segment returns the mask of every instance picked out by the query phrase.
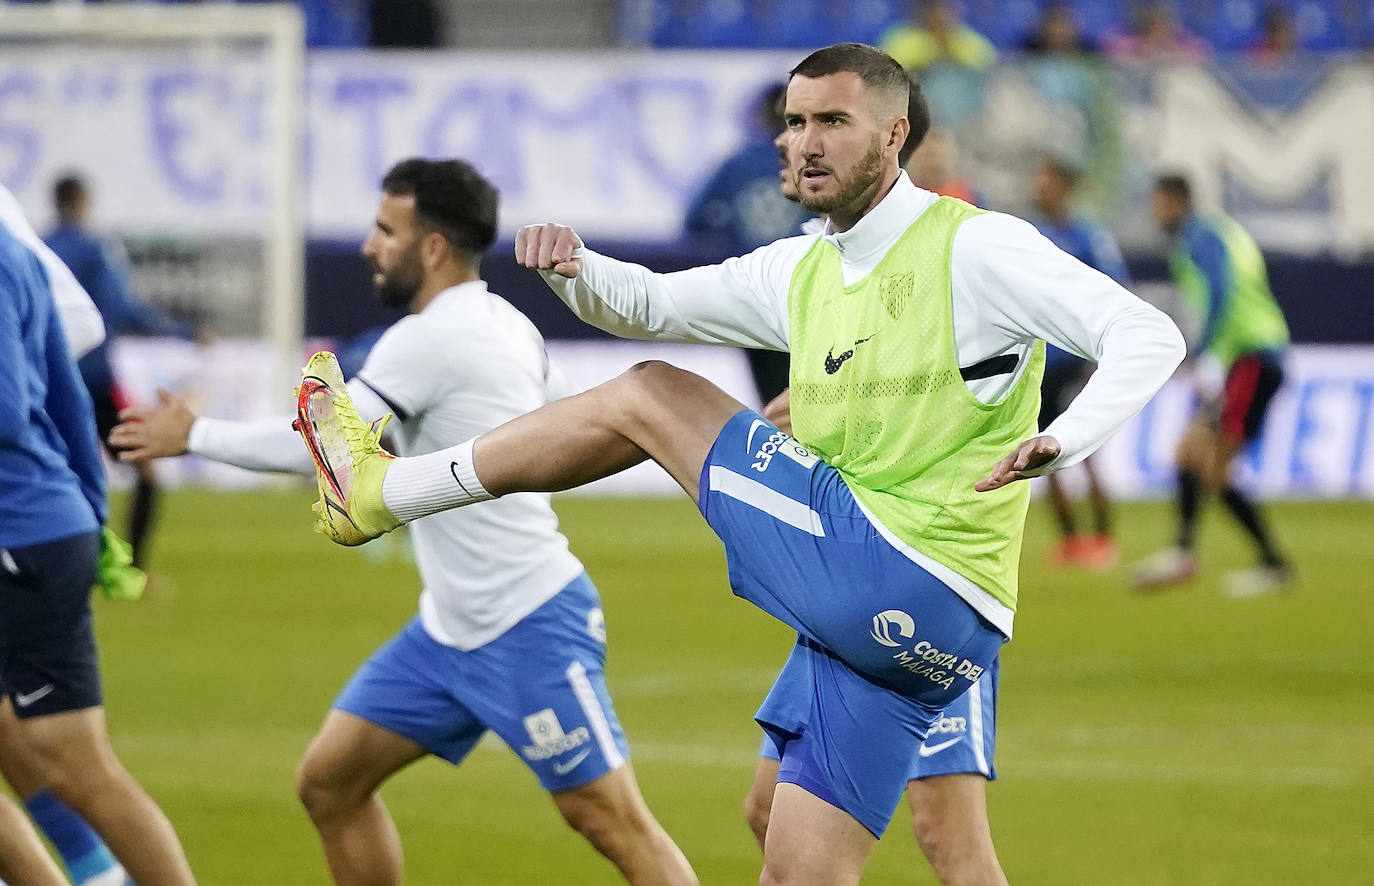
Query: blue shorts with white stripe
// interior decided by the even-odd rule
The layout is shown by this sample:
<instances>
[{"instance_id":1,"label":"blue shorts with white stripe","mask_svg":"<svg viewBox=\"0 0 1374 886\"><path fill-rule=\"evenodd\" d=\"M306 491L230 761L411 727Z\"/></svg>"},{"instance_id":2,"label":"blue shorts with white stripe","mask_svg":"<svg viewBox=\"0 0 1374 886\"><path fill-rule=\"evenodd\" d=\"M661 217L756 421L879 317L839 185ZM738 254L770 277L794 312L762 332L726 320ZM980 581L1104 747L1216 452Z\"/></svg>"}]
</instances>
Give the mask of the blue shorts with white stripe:
<instances>
[{"instance_id":1,"label":"blue shorts with white stripe","mask_svg":"<svg viewBox=\"0 0 1374 886\"><path fill-rule=\"evenodd\" d=\"M576 788L620 767L628 755L628 745L605 686L605 626L596 589L584 573L512 628L488 644L465 652L430 638L417 617L359 668L333 706L412 740L433 753L457 765L489 728L521 757L550 792Z\"/></svg>"},{"instance_id":2,"label":"blue shorts with white stripe","mask_svg":"<svg viewBox=\"0 0 1374 886\"><path fill-rule=\"evenodd\" d=\"M707 456L700 482L699 508L725 546L732 590L796 630L800 639L757 717L781 754L780 780L794 783L849 813L876 835L883 833L918 758L918 748L943 711L991 667L1005 638L947 586L889 544L867 518L839 473L753 411L745 410L728 421Z\"/></svg>"},{"instance_id":3,"label":"blue shorts with white stripe","mask_svg":"<svg viewBox=\"0 0 1374 886\"><path fill-rule=\"evenodd\" d=\"M995 781L996 771L994 760L995 743L996 702L998 689L999 661L994 662L968 691L951 703L931 727L908 775L908 781L945 775L976 774ZM775 743L770 737L764 736L760 753L766 759L779 760L779 755ZM795 686L797 692L810 692L810 686Z\"/></svg>"}]
</instances>

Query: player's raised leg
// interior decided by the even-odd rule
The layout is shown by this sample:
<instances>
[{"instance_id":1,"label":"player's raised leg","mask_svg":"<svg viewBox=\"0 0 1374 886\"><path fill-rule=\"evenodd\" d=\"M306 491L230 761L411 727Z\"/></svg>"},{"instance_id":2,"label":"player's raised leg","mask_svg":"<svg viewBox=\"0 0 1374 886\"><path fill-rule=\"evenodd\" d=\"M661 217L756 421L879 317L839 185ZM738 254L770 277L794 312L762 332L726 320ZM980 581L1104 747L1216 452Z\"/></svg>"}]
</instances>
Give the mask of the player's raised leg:
<instances>
[{"instance_id":1,"label":"player's raised leg","mask_svg":"<svg viewBox=\"0 0 1374 886\"><path fill-rule=\"evenodd\" d=\"M330 871L336 884L401 884L404 862L399 834L376 789L390 776L429 752L419 743L345 711L332 710L306 752L297 777L297 793L319 835Z\"/></svg>"},{"instance_id":2,"label":"player's raised leg","mask_svg":"<svg viewBox=\"0 0 1374 886\"><path fill-rule=\"evenodd\" d=\"M694 886L698 881L685 857L649 810L641 794L629 762L619 768L577 788L553 793L552 797L565 820L620 870L630 884L665 886Z\"/></svg>"},{"instance_id":3,"label":"player's raised leg","mask_svg":"<svg viewBox=\"0 0 1374 886\"><path fill-rule=\"evenodd\" d=\"M464 443L426 455L396 459L380 451L377 440L341 393L343 383L331 355L316 355L301 388L299 429L314 457L320 477L322 530L339 543L357 544L399 525L434 513L514 492L564 490L616 473L652 457L696 500L702 466L722 427L744 406L701 377L661 362L646 362L589 391L549 404Z\"/></svg>"},{"instance_id":4,"label":"player's raised leg","mask_svg":"<svg viewBox=\"0 0 1374 886\"><path fill-rule=\"evenodd\" d=\"M572 488L612 474L649 457L662 466L696 502L702 469L708 454L727 421L746 407L702 377L662 362L652 361L637 365L615 379L581 395L562 400L494 429L476 440L472 454L484 486L491 494Z\"/></svg>"}]
</instances>

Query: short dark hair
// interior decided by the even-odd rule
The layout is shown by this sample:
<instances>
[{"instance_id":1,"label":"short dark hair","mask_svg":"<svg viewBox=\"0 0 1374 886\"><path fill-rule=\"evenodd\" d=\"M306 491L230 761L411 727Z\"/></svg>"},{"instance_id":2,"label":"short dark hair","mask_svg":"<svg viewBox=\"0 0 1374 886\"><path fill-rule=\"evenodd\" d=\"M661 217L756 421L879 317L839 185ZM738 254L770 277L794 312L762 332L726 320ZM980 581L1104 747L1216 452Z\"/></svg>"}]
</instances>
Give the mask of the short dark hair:
<instances>
[{"instance_id":1,"label":"short dark hair","mask_svg":"<svg viewBox=\"0 0 1374 886\"><path fill-rule=\"evenodd\" d=\"M906 141L900 150L898 156L899 165L905 167L910 158L924 140L930 129L931 119L928 105L920 86L919 80L912 75L909 79L909 93L907 115L909 130Z\"/></svg>"},{"instance_id":2,"label":"short dark hair","mask_svg":"<svg viewBox=\"0 0 1374 886\"><path fill-rule=\"evenodd\" d=\"M789 72L791 77L799 76L815 78L846 72L857 74L866 88L874 91L896 93L903 90L909 96L912 82L906 72L898 62L885 52L870 45L850 42L831 45L813 52Z\"/></svg>"},{"instance_id":3,"label":"short dark hair","mask_svg":"<svg viewBox=\"0 0 1374 886\"><path fill-rule=\"evenodd\" d=\"M59 211L67 210L78 200L85 195L86 187L82 178L75 174L66 174L56 180L53 187L53 194L54 204Z\"/></svg>"},{"instance_id":4,"label":"short dark hair","mask_svg":"<svg viewBox=\"0 0 1374 886\"><path fill-rule=\"evenodd\" d=\"M763 131L771 137L785 128L784 115L786 92L786 84L781 82L770 84L761 91L757 100L757 118Z\"/></svg>"},{"instance_id":5,"label":"short dark hair","mask_svg":"<svg viewBox=\"0 0 1374 886\"><path fill-rule=\"evenodd\" d=\"M1160 175L1155 181L1154 189L1180 199L1184 204L1191 205L1192 201L1191 187L1187 178L1180 174L1172 173Z\"/></svg>"},{"instance_id":6,"label":"short dark hair","mask_svg":"<svg viewBox=\"0 0 1374 886\"><path fill-rule=\"evenodd\" d=\"M400 161L387 172L381 183L382 189L392 196L414 196L416 217L422 227L442 235L455 249L478 257L495 241L499 198L496 188L470 164L460 159L430 159L417 157Z\"/></svg>"}]
</instances>

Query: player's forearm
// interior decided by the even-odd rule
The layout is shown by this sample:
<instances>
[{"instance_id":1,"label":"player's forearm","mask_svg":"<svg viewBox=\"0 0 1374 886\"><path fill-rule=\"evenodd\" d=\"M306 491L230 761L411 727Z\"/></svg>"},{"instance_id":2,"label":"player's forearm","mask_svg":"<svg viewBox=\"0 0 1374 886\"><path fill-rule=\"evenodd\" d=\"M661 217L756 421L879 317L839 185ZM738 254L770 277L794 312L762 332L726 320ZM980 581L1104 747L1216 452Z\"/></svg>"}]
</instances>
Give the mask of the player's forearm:
<instances>
[{"instance_id":1,"label":"player's forearm","mask_svg":"<svg viewBox=\"0 0 1374 886\"><path fill-rule=\"evenodd\" d=\"M540 272L555 292L583 321L620 337L661 341L771 348L785 347L785 341L761 317L758 302L750 293L739 291L740 284L724 264L659 275L642 266L604 256L582 246L573 255L584 262L580 275L571 280L551 272Z\"/></svg>"},{"instance_id":2,"label":"player's forearm","mask_svg":"<svg viewBox=\"0 0 1374 886\"><path fill-rule=\"evenodd\" d=\"M1181 334L1171 320L1161 312L1143 303L1118 315L1103 332L1098 367L1083 390L1058 419L1041 432L1056 438L1062 448L1059 457L1036 473L1046 473L1078 463L1097 449L1139 411L1165 383L1185 356L1186 347Z\"/></svg>"},{"instance_id":3,"label":"player's forearm","mask_svg":"<svg viewBox=\"0 0 1374 886\"><path fill-rule=\"evenodd\" d=\"M187 437L187 451L212 460L254 471L292 473L312 475L315 467L307 450L300 445L300 437L292 428L290 418L284 417L243 421L226 420L198 417L193 423ZM356 378L349 381L348 391L356 409L365 421L371 422L389 412L384 401L364 383Z\"/></svg>"},{"instance_id":4,"label":"player's forearm","mask_svg":"<svg viewBox=\"0 0 1374 886\"><path fill-rule=\"evenodd\" d=\"M653 274L644 267L602 256L583 247L572 254L583 261L582 270L576 278L570 279L551 271L540 271L541 275L557 296L584 322L617 336L626 338L651 339L659 337L660 330L653 328L650 321L649 302L654 285Z\"/></svg>"},{"instance_id":5,"label":"player's forearm","mask_svg":"<svg viewBox=\"0 0 1374 886\"><path fill-rule=\"evenodd\" d=\"M249 421L236 421L199 417L192 425L187 441L188 452L219 462L255 471L307 474L313 473L313 463L307 450L300 445L300 439L291 426L291 419L286 417Z\"/></svg>"}]
</instances>

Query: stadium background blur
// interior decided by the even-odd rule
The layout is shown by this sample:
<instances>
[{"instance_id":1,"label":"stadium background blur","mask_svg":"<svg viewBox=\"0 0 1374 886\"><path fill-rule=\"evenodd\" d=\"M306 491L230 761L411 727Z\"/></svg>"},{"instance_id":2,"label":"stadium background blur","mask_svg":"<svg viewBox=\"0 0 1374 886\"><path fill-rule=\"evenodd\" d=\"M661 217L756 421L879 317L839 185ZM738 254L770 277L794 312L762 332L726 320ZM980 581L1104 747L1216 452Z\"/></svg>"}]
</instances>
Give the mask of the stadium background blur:
<instances>
[{"instance_id":1,"label":"stadium background blur","mask_svg":"<svg viewBox=\"0 0 1374 886\"><path fill-rule=\"evenodd\" d=\"M1082 37L1066 49L1035 40L1048 2L967 0L954 9L987 44L966 63L923 66L935 117L958 146L958 170L989 208L1026 213L1032 164L1047 154L1083 170L1085 207L1115 229L1143 297L1172 307L1161 243L1148 218L1148 185L1162 169L1188 173L1204 206L1233 213L1259 240L1295 338L1287 382L1242 472L1273 504L1276 529L1292 546L1300 584L1291 595L1242 603L1221 598L1215 577L1246 562L1243 543L1217 520L1204 530L1205 572L1191 584L1156 597L1130 596L1123 576L1048 569L1049 516L1033 508L1022 572L1025 603L1016 642L1007 648L992 824L1010 880L1021 883L1366 883L1373 868L1374 672L1366 653L1374 612L1374 457L1374 4L1365 0L1177 2L1163 40L1147 39L1148 4L1079 0L1066 5ZM471 159L502 188L504 237L483 265L491 286L532 316L573 378L588 386L647 356L667 356L755 403L743 357L734 351L615 342L579 323L509 256L508 241L522 223L564 220L600 249L666 271L714 258L712 246L682 235L682 215L719 162L751 136L751 103L809 48L842 39L881 41L917 11L897 0L587 0L310 0L299 4L305 83L283 82L243 37L178 37L182 14L225 22L259 4L0 3L0 174L41 230L51 223L50 184L69 169L89 177L99 224L128 248L137 292L174 314L217 330L215 343L120 339L115 360L136 399L163 385L192 393L207 414L243 418L289 407L262 318L274 303L295 304L293 358L317 344L365 347L369 331L395 319L376 306L357 246L370 223L380 172L403 155L450 153ZM242 472L182 460L159 468L183 489L171 495L152 557L161 594L135 605L98 606L116 748L175 820L205 882L325 883L324 866L291 790L294 761L344 676L412 610L417 583L400 544L337 551L308 533L307 493L293 484L259 486ZM707 882L745 882L757 867L739 808L758 740L749 718L790 639L727 592L718 545L656 470L643 467L587 496L560 499L568 533L604 593L611 640L610 676L648 797ZM480 752L458 772L426 763L386 789L407 844L411 883L607 883L610 870L576 841L510 755ZM1103 452L1127 560L1167 540L1172 447L1191 407L1188 380L1179 378ZM161 22L155 36L21 37L5 27L13 11L41 5L58 19L98 7ZM866 883L932 881L900 816L874 858ZM281 293L267 269L266 219L282 212L297 218L299 287ZM280 144L293 145L294 192L274 196L265 181ZM299 111L285 130L269 108L285 91Z\"/></svg>"}]
</instances>

